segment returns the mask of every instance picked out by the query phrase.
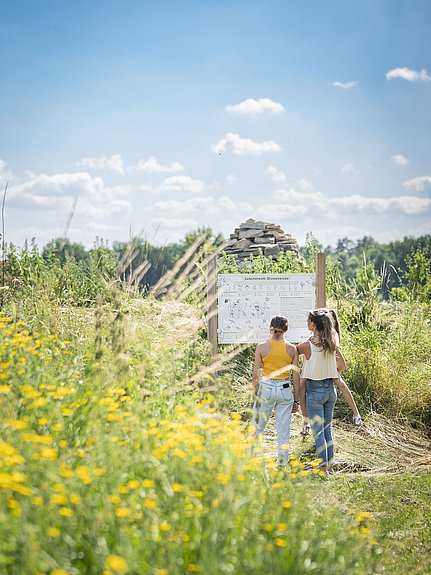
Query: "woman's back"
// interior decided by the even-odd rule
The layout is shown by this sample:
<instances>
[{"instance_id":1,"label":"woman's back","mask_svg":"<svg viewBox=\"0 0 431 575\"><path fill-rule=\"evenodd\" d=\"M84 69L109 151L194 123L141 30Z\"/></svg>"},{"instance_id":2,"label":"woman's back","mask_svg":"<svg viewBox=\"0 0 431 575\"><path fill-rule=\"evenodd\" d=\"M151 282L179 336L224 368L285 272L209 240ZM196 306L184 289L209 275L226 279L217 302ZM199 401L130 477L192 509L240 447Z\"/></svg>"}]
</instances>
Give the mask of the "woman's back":
<instances>
[{"instance_id":1,"label":"woman's back","mask_svg":"<svg viewBox=\"0 0 431 575\"><path fill-rule=\"evenodd\" d=\"M305 356L301 376L303 378L315 380L331 379L338 378L339 374L337 369L335 352L325 352L322 347L317 346L309 340L310 350L310 356L308 360Z\"/></svg>"},{"instance_id":2,"label":"woman's back","mask_svg":"<svg viewBox=\"0 0 431 575\"><path fill-rule=\"evenodd\" d=\"M272 379L284 379L289 374L289 370L284 368L292 363L293 357L288 352L288 343L284 340L276 341L278 340L269 339L270 349L269 353L262 358L262 367L263 375Z\"/></svg>"}]
</instances>

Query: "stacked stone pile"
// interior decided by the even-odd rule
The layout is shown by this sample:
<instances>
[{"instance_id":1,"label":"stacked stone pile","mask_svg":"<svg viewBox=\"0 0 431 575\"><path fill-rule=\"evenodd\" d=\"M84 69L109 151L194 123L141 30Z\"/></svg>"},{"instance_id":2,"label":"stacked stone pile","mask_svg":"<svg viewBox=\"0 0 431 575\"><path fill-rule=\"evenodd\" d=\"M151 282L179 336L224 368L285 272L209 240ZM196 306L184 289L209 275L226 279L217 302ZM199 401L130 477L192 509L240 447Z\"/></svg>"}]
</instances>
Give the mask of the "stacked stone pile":
<instances>
[{"instance_id":1,"label":"stacked stone pile","mask_svg":"<svg viewBox=\"0 0 431 575\"><path fill-rule=\"evenodd\" d=\"M290 252L299 258L299 247L297 241L290 234L286 234L279 225L265 222L249 219L245 222L240 224L231 235L224 250L227 255L232 255L241 260L247 259L252 255L258 255L260 251L267 257L271 257L276 260L282 252Z\"/></svg>"}]
</instances>

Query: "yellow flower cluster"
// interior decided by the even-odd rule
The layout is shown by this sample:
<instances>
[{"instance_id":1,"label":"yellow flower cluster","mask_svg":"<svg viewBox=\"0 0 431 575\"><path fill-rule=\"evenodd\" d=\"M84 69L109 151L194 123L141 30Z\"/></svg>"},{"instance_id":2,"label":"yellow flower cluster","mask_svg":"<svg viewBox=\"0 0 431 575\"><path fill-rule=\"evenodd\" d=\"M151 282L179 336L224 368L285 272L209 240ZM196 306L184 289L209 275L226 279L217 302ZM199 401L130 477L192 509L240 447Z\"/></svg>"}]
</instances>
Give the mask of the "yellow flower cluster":
<instances>
[{"instance_id":1,"label":"yellow flower cluster","mask_svg":"<svg viewBox=\"0 0 431 575\"><path fill-rule=\"evenodd\" d=\"M100 535L100 572L104 575L120 575L132 570L131 558L120 546L123 541L143 539L154 548L187 550L185 568L191 573L204 573L193 552L200 546L200 527L216 517L223 527L254 501L272 501L266 517L258 510L253 521L263 539L262 546L266 552L285 553L289 543L289 523L296 512L294 480L319 473L319 460L303 463L293 456L288 471L281 474L274 462L250 455L249 431L237 413L226 416L216 412L210 399L187 404L187 400L173 408L167 408L163 417L144 409L135 399L124 378L117 381L86 379L68 356L68 345L54 337L36 337L23 324L11 322L4 314L0 314L0 391L0 406L5 414L1 423L0 458L0 501L13 519L30 518L38 524L41 539L34 550L49 548L54 555L64 541L70 541L79 530L91 533L94 523ZM51 568L50 575L65 575L77 571L59 560ZM163 564L151 571L160 575L175 574ZM364 516L358 529L365 534Z\"/></svg>"}]
</instances>

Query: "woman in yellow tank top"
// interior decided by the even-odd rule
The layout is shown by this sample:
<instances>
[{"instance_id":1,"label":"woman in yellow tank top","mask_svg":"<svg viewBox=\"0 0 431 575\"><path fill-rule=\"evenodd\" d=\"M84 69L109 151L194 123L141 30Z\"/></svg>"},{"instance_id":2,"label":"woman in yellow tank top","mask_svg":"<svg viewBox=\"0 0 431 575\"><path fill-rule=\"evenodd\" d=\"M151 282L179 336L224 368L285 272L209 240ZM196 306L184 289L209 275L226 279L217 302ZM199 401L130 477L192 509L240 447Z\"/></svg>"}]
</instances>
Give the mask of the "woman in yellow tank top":
<instances>
[{"instance_id":1,"label":"woman in yellow tank top","mask_svg":"<svg viewBox=\"0 0 431 575\"><path fill-rule=\"evenodd\" d=\"M292 412L298 411L299 386L298 355L296 346L285 340L284 336L288 328L288 319L283 316L276 316L271 319L270 326L270 336L268 340L258 345L256 349L253 371L253 386L256 393L256 398L253 408L252 424L255 428L255 443L259 440L264 431L270 415L274 409L276 422L278 450L278 464L282 466L287 465L289 456L290 426Z\"/></svg>"}]
</instances>

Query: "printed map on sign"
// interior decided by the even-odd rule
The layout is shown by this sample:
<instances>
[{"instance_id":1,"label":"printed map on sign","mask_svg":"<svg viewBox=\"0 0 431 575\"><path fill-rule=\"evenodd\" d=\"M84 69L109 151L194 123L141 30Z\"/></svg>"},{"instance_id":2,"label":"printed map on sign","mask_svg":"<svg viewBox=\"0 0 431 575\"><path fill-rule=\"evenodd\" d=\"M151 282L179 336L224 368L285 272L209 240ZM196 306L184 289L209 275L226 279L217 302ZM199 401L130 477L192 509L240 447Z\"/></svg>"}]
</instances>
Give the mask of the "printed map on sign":
<instances>
[{"instance_id":1,"label":"printed map on sign","mask_svg":"<svg viewBox=\"0 0 431 575\"><path fill-rule=\"evenodd\" d=\"M308 312L314 308L315 302L315 274L219 274L217 283L218 287L218 343L222 344L233 343L258 343L268 338L270 319L276 315L285 315L289 321L289 329L286 335L287 339L293 342L297 342L309 337L310 333L308 329L306 320Z\"/></svg>"}]
</instances>

